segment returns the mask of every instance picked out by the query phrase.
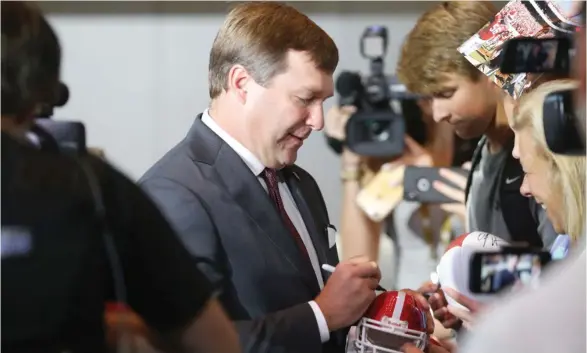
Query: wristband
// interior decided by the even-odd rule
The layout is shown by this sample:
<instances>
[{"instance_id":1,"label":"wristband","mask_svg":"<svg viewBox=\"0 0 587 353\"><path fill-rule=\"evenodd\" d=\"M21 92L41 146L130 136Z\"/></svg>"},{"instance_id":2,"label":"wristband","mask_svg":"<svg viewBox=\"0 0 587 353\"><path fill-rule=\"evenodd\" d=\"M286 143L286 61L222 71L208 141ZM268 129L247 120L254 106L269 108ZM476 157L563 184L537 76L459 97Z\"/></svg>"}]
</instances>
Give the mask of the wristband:
<instances>
[{"instance_id":1,"label":"wristband","mask_svg":"<svg viewBox=\"0 0 587 353\"><path fill-rule=\"evenodd\" d=\"M361 172L360 168L343 168L340 173L341 180L344 181L356 181L360 180Z\"/></svg>"}]
</instances>

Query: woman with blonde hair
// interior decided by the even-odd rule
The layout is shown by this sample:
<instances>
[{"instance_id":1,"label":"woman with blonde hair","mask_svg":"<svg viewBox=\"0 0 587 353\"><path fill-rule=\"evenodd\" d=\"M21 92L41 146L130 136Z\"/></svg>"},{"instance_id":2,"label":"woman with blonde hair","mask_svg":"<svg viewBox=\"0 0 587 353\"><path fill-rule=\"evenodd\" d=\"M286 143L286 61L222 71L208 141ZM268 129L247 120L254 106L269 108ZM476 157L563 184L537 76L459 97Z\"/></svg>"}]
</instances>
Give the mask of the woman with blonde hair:
<instances>
[{"instance_id":1,"label":"woman with blonde hair","mask_svg":"<svg viewBox=\"0 0 587 353\"><path fill-rule=\"evenodd\" d=\"M509 121L511 127L515 134L514 157L519 159L525 173L524 180L520 191L523 195L534 198L545 210L556 231L560 234L568 234L573 244L582 235L585 216L585 157L560 155L552 153L547 145L544 131L543 118L543 105L548 95L554 92L577 89L577 82L572 80L557 80L544 83L526 95L521 99L516 113L510 116Z\"/></svg>"}]
</instances>

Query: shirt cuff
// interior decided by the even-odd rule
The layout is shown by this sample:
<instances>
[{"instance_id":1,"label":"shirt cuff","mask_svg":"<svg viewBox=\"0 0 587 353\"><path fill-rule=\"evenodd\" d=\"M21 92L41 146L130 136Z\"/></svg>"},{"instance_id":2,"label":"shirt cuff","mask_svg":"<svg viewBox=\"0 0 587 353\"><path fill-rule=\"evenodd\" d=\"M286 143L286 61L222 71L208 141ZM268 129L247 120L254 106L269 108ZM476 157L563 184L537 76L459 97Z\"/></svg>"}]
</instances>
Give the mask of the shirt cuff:
<instances>
[{"instance_id":1,"label":"shirt cuff","mask_svg":"<svg viewBox=\"0 0 587 353\"><path fill-rule=\"evenodd\" d=\"M321 342L324 343L328 342L330 338L330 332L325 318L320 308L316 302L314 301L313 301L308 302L308 303L312 309L315 315L319 330L321 339Z\"/></svg>"}]
</instances>

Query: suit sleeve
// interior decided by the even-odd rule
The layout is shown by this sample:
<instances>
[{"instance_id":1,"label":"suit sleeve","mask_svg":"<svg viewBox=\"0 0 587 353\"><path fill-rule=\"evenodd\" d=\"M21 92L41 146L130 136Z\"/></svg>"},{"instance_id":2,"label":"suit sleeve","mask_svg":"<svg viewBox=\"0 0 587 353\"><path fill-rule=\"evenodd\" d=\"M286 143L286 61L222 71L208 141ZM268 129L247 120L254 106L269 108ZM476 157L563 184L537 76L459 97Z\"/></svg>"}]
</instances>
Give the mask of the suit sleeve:
<instances>
[{"instance_id":1,"label":"suit sleeve","mask_svg":"<svg viewBox=\"0 0 587 353\"><path fill-rule=\"evenodd\" d=\"M151 178L141 182L141 187L150 195L173 226L188 250L197 261L200 269L211 281L216 283L225 281L226 286L223 290L228 290L230 285L228 281L230 274L227 268L222 246L217 235L217 230L203 202L196 194L177 182L166 178ZM321 341L318 325L313 311L308 303L300 303L299 305L281 310L256 319L245 321L234 321L240 337L242 347L244 352L265 352L271 348L271 352L308 352L321 350Z\"/></svg>"}]
</instances>

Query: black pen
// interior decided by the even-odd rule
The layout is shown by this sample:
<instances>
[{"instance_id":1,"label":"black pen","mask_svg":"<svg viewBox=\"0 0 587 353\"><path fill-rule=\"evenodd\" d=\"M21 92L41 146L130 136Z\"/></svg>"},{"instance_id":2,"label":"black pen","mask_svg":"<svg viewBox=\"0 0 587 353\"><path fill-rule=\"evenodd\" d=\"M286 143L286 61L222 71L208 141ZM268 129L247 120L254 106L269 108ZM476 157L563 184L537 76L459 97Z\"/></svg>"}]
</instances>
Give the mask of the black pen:
<instances>
[{"instance_id":1,"label":"black pen","mask_svg":"<svg viewBox=\"0 0 587 353\"><path fill-rule=\"evenodd\" d=\"M335 267L332 266L328 264L324 264L320 267L325 271L332 273L335 271ZM375 290L378 291L382 291L386 292L387 290L382 287L383 286L378 285Z\"/></svg>"}]
</instances>

